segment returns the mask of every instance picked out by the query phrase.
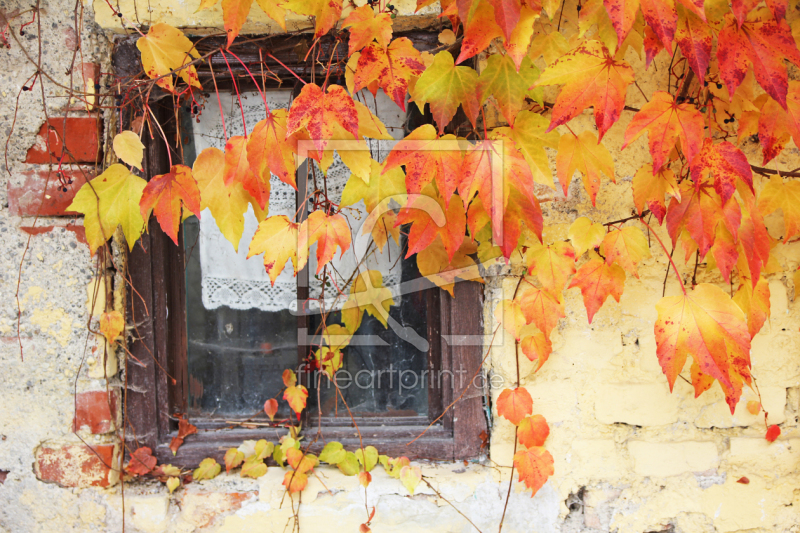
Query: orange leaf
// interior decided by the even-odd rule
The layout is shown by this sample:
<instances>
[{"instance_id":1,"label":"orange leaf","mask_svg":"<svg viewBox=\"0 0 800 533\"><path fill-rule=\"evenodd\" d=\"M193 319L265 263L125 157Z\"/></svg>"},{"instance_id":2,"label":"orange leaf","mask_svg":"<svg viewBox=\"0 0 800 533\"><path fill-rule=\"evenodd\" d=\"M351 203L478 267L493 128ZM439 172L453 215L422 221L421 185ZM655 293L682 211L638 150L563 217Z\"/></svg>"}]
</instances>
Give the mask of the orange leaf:
<instances>
[{"instance_id":1,"label":"orange leaf","mask_svg":"<svg viewBox=\"0 0 800 533\"><path fill-rule=\"evenodd\" d=\"M524 418L519 424L517 434L518 439L521 444L527 448L542 446L549 435L550 430L545 418L541 415L534 415Z\"/></svg>"},{"instance_id":2,"label":"orange leaf","mask_svg":"<svg viewBox=\"0 0 800 533\"><path fill-rule=\"evenodd\" d=\"M704 79L711 55L713 35L709 26L703 19L696 14L683 8L682 6L678 6L678 22L675 37L682 54L687 60L691 68L700 79ZM700 10L702 11L703 0L700 0Z\"/></svg>"},{"instance_id":3,"label":"orange leaf","mask_svg":"<svg viewBox=\"0 0 800 533\"><path fill-rule=\"evenodd\" d=\"M488 0L459 0L456 2L458 9L458 17L463 22L464 35L461 47L461 51L456 63L460 63L469 58L485 50L494 39L503 35L503 31L496 21L494 8Z\"/></svg>"},{"instance_id":4,"label":"orange leaf","mask_svg":"<svg viewBox=\"0 0 800 533\"><path fill-rule=\"evenodd\" d=\"M625 141L621 148L623 149L646 131L648 132L648 143L653 160L652 173L656 174L668 160L669 154L674 148L676 139L680 139L681 149L690 162L700 149L704 130L704 120L702 114L692 105L687 103L678 105L670 93L659 91L654 94L649 103L645 104L631 121L625 133Z\"/></svg>"},{"instance_id":5,"label":"orange leaf","mask_svg":"<svg viewBox=\"0 0 800 533\"><path fill-rule=\"evenodd\" d=\"M610 265L615 262L638 278L637 268L640 261L651 256L648 244L647 239L643 233L639 228L632 226L627 226L619 230L613 230L607 233L602 244L606 259L606 263Z\"/></svg>"},{"instance_id":6,"label":"orange leaf","mask_svg":"<svg viewBox=\"0 0 800 533\"><path fill-rule=\"evenodd\" d=\"M504 417L515 425L519 425L523 418L524 418L532 413L532 399L528 391L524 387L519 387L514 389L504 389L500 394L497 400L497 406L498 414Z\"/></svg>"},{"instance_id":7,"label":"orange leaf","mask_svg":"<svg viewBox=\"0 0 800 533\"><path fill-rule=\"evenodd\" d=\"M224 27L227 34L227 46L230 47L234 40L238 35L248 16L253 0L222 0L222 6Z\"/></svg>"},{"instance_id":8,"label":"orange leaf","mask_svg":"<svg viewBox=\"0 0 800 533\"><path fill-rule=\"evenodd\" d=\"M411 227L408 236L408 249L406 258L428 246L433 242L437 235L441 238L449 260L452 261L463 240L466 227L466 216L462 202L458 201L451 202L449 207L445 207L445 202L429 187L426 194L422 194L411 199L405 207L400 210L397 217L397 225L411 223Z\"/></svg>"},{"instance_id":9,"label":"orange leaf","mask_svg":"<svg viewBox=\"0 0 800 533\"><path fill-rule=\"evenodd\" d=\"M765 436L766 440L770 443L774 442L781 434L781 430L779 426L775 425L771 425L768 429Z\"/></svg>"},{"instance_id":10,"label":"orange leaf","mask_svg":"<svg viewBox=\"0 0 800 533\"><path fill-rule=\"evenodd\" d=\"M702 186L706 181L708 176L713 174L714 180L714 188L721 198L722 205L726 203L736 190L737 180L741 180L753 192L752 171L746 156L739 149L729 142L714 143L710 138L706 138L701 151L690 161L691 175L696 187Z\"/></svg>"},{"instance_id":11,"label":"orange leaf","mask_svg":"<svg viewBox=\"0 0 800 533\"><path fill-rule=\"evenodd\" d=\"M677 22L678 16L674 0L641 0L641 7L642 13L648 26L661 44L668 49L672 49L672 43L677 27Z\"/></svg>"},{"instance_id":12,"label":"orange leaf","mask_svg":"<svg viewBox=\"0 0 800 533\"><path fill-rule=\"evenodd\" d=\"M498 322L502 322L506 331L513 335L518 342L522 336L521 334L528 322L525 317L522 311L521 305L519 300L513 300L503 299L496 307L494 313Z\"/></svg>"},{"instance_id":13,"label":"orange leaf","mask_svg":"<svg viewBox=\"0 0 800 533\"><path fill-rule=\"evenodd\" d=\"M282 374L282 379L285 387L290 387L294 386L297 382L296 374L290 369L285 369Z\"/></svg>"},{"instance_id":14,"label":"orange leaf","mask_svg":"<svg viewBox=\"0 0 800 533\"><path fill-rule=\"evenodd\" d=\"M654 215L660 224L662 223L667 211L664 195L668 194L680 200L680 191L673 171L668 168L663 168L654 175L651 164L644 164L633 177L632 186L634 203L639 214L643 213L645 202L647 207Z\"/></svg>"},{"instance_id":15,"label":"orange leaf","mask_svg":"<svg viewBox=\"0 0 800 533\"><path fill-rule=\"evenodd\" d=\"M246 147L246 158L252 173L259 184L266 183L267 199L269 194L269 181L272 174L296 189L295 176L296 169L295 162L295 153L297 153L297 139L293 136L287 136L286 126L287 120L287 110L280 109L274 111L265 119L257 123L253 130Z\"/></svg>"},{"instance_id":16,"label":"orange leaf","mask_svg":"<svg viewBox=\"0 0 800 533\"><path fill-rule=\"evenodd\" d=\"M123 331L125 326L125 321L123 316L119 311L114 310L102 313L99 318L99 330L105 337L109 344L113 344Z\"/></svg>"},{"instance_id":17,"label":"orange leaf","mask_svg":"<svg viewBox=\"0 0 800 533\"><path fill-rule=\"evenodd\" d=\"M634 24L639 10L639 0L604 0L603 3L607 11L613 27L618 37L618 43L623 43Z\"/></svg>"},{"instance_id":18,"label":"orange leaf","mask_svg":"<svg viewBox=\"0 0 800 533\"><path fill-rule=\"evenodd\" d=\"M333 138L334 132L334 124L338 124L346 131L358 138L358 115L356 107L352 99L343 87L336 85L329 85L326 94L315 84L306 84L301 91L300 95L294 100L290 109L287 122L287 135L292 135L305 128L319 153L323 152L329 139Z\"/></svg>"},{"instance_id":19,"label":"orange leaf","mask_svg":"<svg viewBox=\"0 0 800 533\"><path fill-rule=\"evenodd\" d=\"M784 183L783 178L779 175L774 175L760 193L758 200L758 210L765 216L779 209L783 211L784 227L784 244L795 236L800 234L800 182L792 180Z\"/></svg>"},{"instance_id":20,"label":"orange leaf","mask_svg":"<svg viewBox=\"0 0 800 533\"><path fill-rule=\"evenodd\" d=\"M762 108L758 118L758 134L763 154L762 165L765 165L781 153L788 142L791 134L793 124L785 112L775 100L767 97L767 100ZM792 107L792 103L787 103L791 111Z\"/></svg>"},{"instance_id":21,"label":"orange leaf","mask_svg":"<svg viewBox=\"0 0 800 533\"><path fill-rule=\"evenodd\" d=\"M533 334L524 336L520 343L521 348L523 352L530 361L537 363L534 371L538 371L547 360L552 352L552 344L547 335L540 331L537 331Z\"/></svg>"},{"instance_id":22,"label":"orange leaf","mask_svg":"<svg viewBox=\"0 0 800 533\"><path fill-rule=\"evenodd\" d=\"M278 403L276 399L272 398L265 401L264 408L265 413L269 416L270 420L273 421L278 409Z\"/></svg>"},{"instance_id":23,"label":"orange leaf","mask_svg":"<svg viewBox=\"0 0 800 533\"><path fill-rule=\"evenodd\" d=\"M621 267L615 264L609 265L593 252L589 253L590 260L580 267L571 282L569 288L580 287L590 324L596 312L600 309L607 298L611 295L618 303L624 289L625 273Z\"/></svg>"},{"instance_id":24,"label":"orange leaf","mask_svg":"<svg viewBox=\"0 0 800 533\"><path fill-rule=\"evenodd\" d=\"M239 183L247 193L251 195L261 209L265 209L268 203L270 194L270 185L269 176L257 175L252 172L247 150L248 139L242 136L233 136L228 139L225 148L225 162L223 172L224 185L229 186L234 183Z\"/></svg>"},{"instance_id":25,"label":"orange leaf","mask_svg":"<svg viewBox=\"0 0 800 533\"><path fill-rule=\"evenodd\" d=\"M189 435L197 433L197 427L190 423L185 419L181 417L179 420L179 427L177 436L173 437L169 446L174 455L176 454L178 449L183 443L185 438Z\"/></svg>"},{"instance_id":26,"label":"orange leaf","mask_svg":"<svg viewBox=\"0 0 800 533\"><path fill-rule=\"evenodd\" d=\"M308 395L307 389L301 385L297 385L295 386L291 386L286 389L283 397L289 404L292 409L297 415L299 420L300 413L305 409Z\"/></svg>"},{"instance_id":27,"label":"orange leaf","mask_svg":"<svg viewBox=\"0 0 800 533\"><path fill-rule=\"evenodd\" d=\"M285 473L283 484L290 493L300 492L306 488L308 482L308 478L307 474L293 471L289 471Z\"/></svg>"},{"instance_id":28,"label":"orange leaf","mask_svg":"<svg viewBox=\"0 0 800 533\"><path fill-rule=\"evenodd\" d=\"M388 13L380 13L376 15L371 5L367 4L352 11L348 17L343 21L342 28L349 28L350 33L349 46L349 56L367 46L375 40L380 48L385 50L391 40L393 32L391 15Z\"/></svg>"},{"instance_id":29,"label":"orange leaf","mask_svg":"<svg viewBox=\"0 0 800 533\"><path fill-rule=\"evenodd\" d=\"M396 144L385 161L384 174L402 165L406 166L406 187L409 194L419 194L430 183L434 181L446 204L449 205L449 200L458 185L462 162L461 152L455 136L449 134L438 138L435 128L428 123L414 130L401 141Z\"/></svg>"},{"instance_id":30,"label":"orange leaf","mask_svg":"<svg viewBox=\"0 0 800 533\"><path fill-rule=\"evenodd\" d=\"M147 447L140 447L131 453L131 459L125 467L125 472L133 476L142 476L151 472L155 467L157 462L157 458L153 456L151 448Z\"/></svg>"},{"instance_id":31,"label":"orange leaf","mask_svg":"<svg viewBox=\"0 0 800 533\"><path fill-rule=\"evenodd\" d=\"M358 91L366 87L375 95L379 86L404 112L409 80L412 76L420 76L425 69L420 55L409 39L404 37L393 40L387 48L377 43L371 43L362 51L358 61L354 79L355 85L354 90Z\"/></svg>"},{"instance_id":32,"label":"orange leaf","mask_svg":"<svg viewBox=\"0 0 800 533\"><path fill-rule=\"evenodd\" d=\"M594 206L601 182L600 171L615 182L614 165L613 158L605 146L599 143L593 132L585 131L578 135L566 134L561 137L556 158L558 178L565 196L568 194L568 187L576 170L581 173L584 187Z\"/></svg>"},{"instance_id":33,"label":"orange leaf","mask_svg":"<svg viewBox=\"0 0 800 533\"><path fill-rule=\"evenodd\" d=\"M561 293L569 276L575 273L575 254L571 245L566 242L558 242L551 245L529 249L525 255L529 274L534 274L545 289L554 294Z\"/></svg>"},{"instance_id":34,"label":"orange leaf","mask_svg":"<svg viewBox=\"0 0 800 533\"><path fill-rule=\"evenodd\" d=\"M314 37L318 38L327 33L340 20L343 6L342 0L288 0L285 4L285 8L301 15L311 16L315 17L315 30Z\"/></svg>"},{"instance_id":35,"label":"orange leaf","mask_svg":"<svg viewBox=\"0 0 800 533\"><path fill-rule=\"evenodd\" d=\"M770 316L770 293L769 284L764 278L759 278L755 288L750 282L746 280L740 286L733 298L733 300L744 313L747 318L748 329L751 339L760 331L766 321Z\"/></svg>"},{"instance_id":36,"label":"orange leaf","mask_svg":"<svg viewBox=\"0 0 800 533\"><path fill-rule=\"evenodd\" d=\"M149 216L149 212L153 210L159 223L164 231L173 241L177 246L178 232L182 214L182 207L200 217L200 194L197 183L193 176L190 168L183 165L174 165L167 174L154 176L144 188L140 202L141 216L146 220Z\"/></svg>"},{"instance_id":37,"label":"orange leaf","mask_svg":"<svg viewBox=\"0 0 800 533\"><path fill-rule=\"evenodd\" d=\"M626 89L634 80L633 70L625 61L615 60L603 43L593 40L583 43L575 49L564 55L544 71L534 86L564 85L554 105L552 117L548 131L568 122L592 105L601 141L605 133L619 118L625 104Z\"/></svg>"},{"instance_id":38,"label":"orange leaf","mask_svg":"<svg viewBox=\"0 0 800 533\"><path fill-rule=\"evenodd\" d=\"M554 474L554 461L552 456L545 448L538 446L519 451L514 455L513 462L519 474L520 481L524 483L528 489L532 490L532 498L544 484L550 476Z\"/></svg>"},{"instance_id":39,"label":"orange leaf","mask_svg":"<svg viewBox=\"0 0 800 533\"><path fill-rule=\"evenodd\" d=\"M768 9L763 7L750 13L740 28L734 16L728 13L725 18L725 25L719 33L717 56L719 63L720 76L727 86L730 95L733 95L745 76L751 63L757 81L765 91L786 110L787 104L788 78L784 60L788 59L800 67L800 55L788 24L783 20L776 21Z\"/></svg>"},{"instance_id":40,"label":"orange leaf","mask_svg":"<svg viewBox=\"0 0 800 533\"><path fill-rule=\"evenodd\" d=\"M752 400L747 402L747 406L746 407L748 412L752 415L756 415L760 412L761 408L761 405L759 401Z\"/></svg>"},{"instance_id":41,"label":"orange leaf","mask_svg":"<svg viewBox=\"0 0 800 533\"><path fill-rule=\"evenodd\" d=\"M304 251L317 242L316 256L317 260L317 273L319 273L326 264L332 260L336 252L336 248L340 246L342 255L349 248L351 241L351 233L346 219L340 214L329 216L323 211L315 211L300 225L298 248ZM303 268L302 263L297 268Z\"/></svg>"},{"instance_id":42,"label":"orange leaf","mask_svg":"<svg viewBox=\"0 0 800 533\"><path fill-rule=\"evenodd\" d=\"M557 325L560 318L565 317L563 297L560 292L554 294L542 289L529 285L518 296L522 311L528 324L532 323L549 338L550 334Z\"/></svg>"},{"instance_id":43,"label":"orange leaf","mask_svg":"<svg viewBox=\"0 0 800 533\"><path fill-rule=\"evenodd\" d=\"M657 345L657 354L661 367L667 377L671 390L690 353L701 374L720 381L732 412L741 394L741 384L737 384L734 375L749 370L750 336L743 312L723 290L713 284L699 284L690 293L662 298L656 306L658 317L654 327Z\"/></svg>"},{"instance_id":44,"label":"orange leaf","mask_svg":"<svg viewBox=\"0 0 800 533\"><path fill-rule=\"evenodd\" d=\"M680 187L680 198L674 197L670 202L667 212L667 228L674 245L684 227L698 246L701 257L705 257L714 242L717 223L723 222L735 240L738 236L738 230L741 219L741 211L737 201L729 201L723 206L717 194L707 186L698 189L685 180Z\"/></svg>"}]
</instances>

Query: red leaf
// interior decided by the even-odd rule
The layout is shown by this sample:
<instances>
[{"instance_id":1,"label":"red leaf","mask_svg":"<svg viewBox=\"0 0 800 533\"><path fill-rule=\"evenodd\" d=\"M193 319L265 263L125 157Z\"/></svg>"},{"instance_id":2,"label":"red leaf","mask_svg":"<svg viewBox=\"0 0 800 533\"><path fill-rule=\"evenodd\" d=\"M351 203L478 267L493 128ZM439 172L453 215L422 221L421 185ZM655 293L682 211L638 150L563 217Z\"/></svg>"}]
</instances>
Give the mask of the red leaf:
<instances>
[{"instance_id":1,"label":"red leaf","mask_svg":"<svg viewBox=\"0 0 800 533\"><path fill-rule=\"evenodd\" d=\"M520 19L520 15L521 9L520 0L488 0L494 9L495 22L498 24L502 31L506 41L510 40L511 36L517 25Z\"/></svg>"},{"instance_id":2,"label":"red leaf","mask_svg":"<svg viewBox=\"0 0 800 533\"><path fill-rule=\"evenodd\" d=\"M714 188L724 204L728 201L736 190L736 182L738 178L753 192L753 184L752 171L745 155L734 145L726 141L714 144L711 138L705 138L702 151L690 162L691 176L697 188L702 187L708 176L713 175L714 179Z\"/></svg>"},{"instance_id":3,"label":"red leaf","mask_svg":"<svg viewBox=\"0 0 800 533\"><path fill-rule=\"evenodd\" d=\"M775 441L781 434L781 430L779 426L775 425L771 425L767 430L765 437L767 441L771 443Z\"/></svg>"},{"instance_id":4,"label":"red leaf","mask_svg":"<svg viewBox=\"0 0 800 533\"><path fill-rule=\"evenodd\" d=\"M358 115L356 107L352 99L343 87L336 85L329 85L325 94L318 85L309 83L304 86L299 96L294 100L290 109L287 124L287 135L292 135L305 128L319 153L323 152L329 139L333 139L334 129L334 124L339 124L344 130L358 138Z\"/></svg>"},{"instance_id":5,"label":"red leaf","mask_svg":"<svg viewBox=\"0 0 800 533\"><path fill-rule=\"evenodd\" d=\"M744 484L749 484L750 482L749 478L742 476L737 481L737 483Z\"/></svg>"},{"instance_id":6,"label":"red leaf","mask_svg":"<svg viewBox=\"0 0 800 533\"><path fill-rule=\"evenodd\" d=\"M550 430L545 418L541 415L534 415L525 418L521 421L518 427L517 436L520 443L527 448L542 446L549 435Z\"/></svg>"},{"instance_id":7,"label":"red leaf","mask_svg":"<svg viewBox=\"0 0 800 533\"><path fill-rule=\"evenodd\" d=\"M370 88L374 96L379 86L405 112L405 102L409 80L413 76L420 76L426 68L420 55L409 39L404 37L393 40L388 48L382 47L377 43L370 44L362 51L358 61L354 79L355 85L354 90L358 91L366 87Z\"/></svg>"},{"instance_id":8,"label":"red leaf","mask_svg":"<svg viewBox=\"0 0 800 533\"><path fill-rule=\"evenodd\" d=\"M554 461L552 455L542 447L533 447L525 450L518 451L514 456L513 462L519 473L519 478L532 492L532 498L544 484L550 476L554 474Z\"/></svg>"},{"instance_id":9,"label":"red leaf","mask_svg":"<svg viewBox=\"0 0 800 533\"><path fill-rule=\"evenodd\" d=\"M264 405L264 411L269 417L271 421L274 421L274 417L277 412L278 408L278 403L276 399L272 398L267 400Z\"/></svg>"},{"instance_id":10,"label":"red leaf","mask_svg":"<svg viewBox=\"0 0 800 533\"><path fill-rule=\"evenodd\" d=\"M158 459L152 455L152 450L148 447L140 447L131 453L131 458L125 469L126 473L133 476L142 476L151 472L155 467Z\"/></svg>"},{"instance_id":11,"label":"red leaf","mask_svg":"<svg viewBox=\"0 0 800 533\"><path fill-rule=\"evenodd\" d=\"M710 59L712 48L712 35L710 27L695 14L678 7L679 18L675 36L682 54L688 61L690 66L699 79L704 79Z\"/></svg>"},{"instance_id":12,"label":"red leaf","mask_svg":"<svg viewBox=\"0 0 800 533\"><path fill-rule=\"evenodd\" d=\"M532 399L528 391L522 387L512 389L504 389L500 394L497 400L497 406L498 414L508 420L515 425L518 425L524 418L532 413Z\"/></svg>"},{"instance_id":13,"label":"red leaf","mask_svg":"<svg viewBox=\"0 0 800 533\"><path fill-rule=\"evenodd\" d=\"M577 272L568 288L580 287L590 324L595 314L602 306L607 298L611 295L618 303L622 294L626 277L623 269L618 264L609 265L593 252L589 252L590 260L582 265Z\"/></svg>"},{"instance_id":14,"label":"red leaf","mask_svg":"<svg viewBox=\"0 0 800 533\"><path fill-rule=\"evenodd\" d=\"M662 45L668 49L672 49L672 41L676 33L678 15L674 0L641 0L641 7L642 13L646 22L653 33L658 39Z\"/></svg>"},{"instance_id":15,"label":"red leaf","mask_svg":"<svg viewBox=\"0 0 800 533\"><path fill-rule=\"evenodd\" d=\"M178 231L182 214L182 207L200 217L200 193L196 182L189 167L182 165L174 165L167 174L154 176L144 188L140 202L140 208L143 219L147 220L150 210L153 210L159 223L164 231L173 241L177 245Z\"/></svg>"},{"instance_id":16,"label":"red leaf","mask_svg":"<svg viewBox=\"0 0 800 533\"><path fill-rule=\"evenodd\" d=\"M466 216L462 202L458 201L451 202L449 207L445 207L444 202L430 187L427 194L421 194L409 200L408 204L397 214L397 225L412 223L408 237L408 249L406 258L428 246L433 242L437 235L441 237L450 262L463 242L466 226Z\"/></svg>"},{"instance_id":17,"label":"red leaf","mask_svg":"<svg viewBox=\"0 0 800 533\"><path fill-rule=\"evenodd\" d=\"M639 0L602 0L612 24L618 37L618 43L623 43L634 24L639 8Z\"/></svg>"}]
</instances>

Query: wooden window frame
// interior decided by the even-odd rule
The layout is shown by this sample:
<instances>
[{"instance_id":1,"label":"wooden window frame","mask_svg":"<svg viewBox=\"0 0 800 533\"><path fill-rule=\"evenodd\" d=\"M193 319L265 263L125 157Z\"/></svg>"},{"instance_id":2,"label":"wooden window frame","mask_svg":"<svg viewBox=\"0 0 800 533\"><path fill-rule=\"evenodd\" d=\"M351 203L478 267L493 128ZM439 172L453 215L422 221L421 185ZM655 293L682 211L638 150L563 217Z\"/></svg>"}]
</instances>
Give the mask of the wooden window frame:
<instances>
[{"instance_id":1,"label":"wooden window frame","mask_svg":"<svg viewBox=\"0 0 800 533\"><path fill-rule=\"evenodd\" d=\"M142 446L149 446L159 461L185 467L195 467L203 458L212 457L221 463L226 449L240 445L242 441L273 436L272 429L199 429L198 434L190 436L174 456L168 445L177 432L177 413L187 413L188 364L183 233L181 229L177 247L152 216L147 230L125 260L130 284L126 300L127 323L133 325L133 336L128 348L131 354L126 364L124 413L127 452ZM485 405L488 401L482 373L483 345L466 343L447 344L446 338L480 338L483 334L483 285L476 282L460 282L455 285L455 299L440 289L438 297L428 299L438 320L429 321L428 338L442 340L429 343L436 357L429 356L429 371L451 371L452 387L443 387L430 406L430 421L457 399L452 407L412 445L406 444L417 437L429 424L411 425L402 417L359 417L358 426L366 444L375 445L382 454L420 459L451 461L478 458L483 455L488 428ZM145 179L169 171L167 148L162 138L143 135ZM138 75L138 52L132 39L117 42L113 59L117 74L124 78ZM151 97L150 105L169 140L176 138L175 114L169 98ZM322 434L325 441L338 440L348 449L358 448L359 440L355 427L324 425ZM120 130L132 121L132 111L120 115ZM436 33L421 32L424 42L435 43ZM324 444L321 439L311 446L312 451L319 451ZM225 75L217 74L218 84L225 88ZM314 436L316 424L309 424L307 433ZM173 146L173 164L178 152ZM305 317L298 317L299 327ZM291 41L284 48L291 50Z\"/></svg>"}]
</instances>

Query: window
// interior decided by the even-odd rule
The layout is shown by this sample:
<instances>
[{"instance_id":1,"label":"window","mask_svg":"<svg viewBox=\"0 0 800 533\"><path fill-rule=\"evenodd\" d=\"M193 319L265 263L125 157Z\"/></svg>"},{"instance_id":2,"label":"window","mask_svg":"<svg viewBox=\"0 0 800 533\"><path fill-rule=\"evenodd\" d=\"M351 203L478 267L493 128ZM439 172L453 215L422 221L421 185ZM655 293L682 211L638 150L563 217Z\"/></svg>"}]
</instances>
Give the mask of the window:
<instances>
[{"instance_id":1,"label":"window","mask_svg":"<svg viewBox=\"0 0 800 533\"><path fill-rule=\"evenodd\" d=\"M176 247L154 221L129 257L128 321L135 325L136 340L131 344L127 376L126 417L130 446L150 446L162 461L191 466L210 456L220 460L226 449L250 438L277 438L262 410L263 402L282 389L280 374L284 368L305 370L299 377L310 392L303 426L310 436L321 426L323 438L315 446L320 449L326 440L338 440L351 449L359 442L349 414L325 378L319 379L307 362L319 340L320 315L296 313L324 291L327 295L353 271L355 242L333 265L335 281L315 279L313 262L295 278L289 265L272 286L258 258L246 259L248 245L258 223L252 210L246 215L245 230L238 252L220 233L208 211L185 222ZM482 285L463 281L455 285L455 299L432 285L395 293L388 329L366 313L357 333L370 342L353 344L346 349L342 393L364 437L384 454L445 460L478 457L486 426L481 379L471 380L480 371L482 323ZM216 97L213 92L198 123L186 109L177 112L170 97L149 102L168 138L177 140L171 157L189 164L204 147L225 145ZM227 90L230 78L221 58L212 58L224 113L239 120L226 120L228 137L242 133L242 110L249 130L264 115L263 102L234 68L243 104L240 111L237 96ZM414 259L404 260L401 245L371 256L370 268L381 271L387 286L422 284ZM401 138L407 125L424 119L379 100L370 103L383 122ZM273 179L269 215L297 213L298 198L293 188ZM146 134L146 177L168 172L167 148L159 137L149 142ZM302 76L313 76L296 50L303 37L283 38L286 42L270 50ZM177 427L177 414L186 414L200 431L182 446L174 458L167 446ZM328 172L328 195L339 196L350 171L336 162ZM272 86L266 93L271 108L288 107L294 89ZM132 46L123 43L116 51L117 72L128 73ZM408 34L421 48L434 46L435 34ZM304 178L319 171L302 167L298 173L298 188L313 187ZM246 62L258 62L257 44L237 54ZM354 225L364 215L363 208L348 215ZM435 424L411 446L405 445L436 420ZM337 322L337 301L327 323ZM459 397L459 401L441 417L444 409ZM290 416L287 408L277 416Z\"/></svg>"}]
</instances>

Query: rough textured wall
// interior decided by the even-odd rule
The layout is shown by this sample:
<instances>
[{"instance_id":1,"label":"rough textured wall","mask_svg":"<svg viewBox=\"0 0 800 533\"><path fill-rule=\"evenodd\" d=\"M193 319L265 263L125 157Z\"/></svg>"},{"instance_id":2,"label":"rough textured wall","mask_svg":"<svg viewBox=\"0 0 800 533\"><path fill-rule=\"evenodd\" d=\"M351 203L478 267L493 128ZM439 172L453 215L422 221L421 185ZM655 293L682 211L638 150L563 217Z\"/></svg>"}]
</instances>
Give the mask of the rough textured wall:
<instances>
[{"instance_id":1,"label":"rough textured wall","mask_svg":"<svg viewBox=\"0 0 800 533\"><path fill-rule=\"evenodd\" d=\"M800 356L797 349L800 318L790 275L800 262L800 244L775 247L781 270L769 275L773 317L753 342L753 370L772 423L780 423L784 434L772 445L764 441L763 419L748 414L743 406L755 396L748 390L732 417L717 386L696 400L689 385L679 380L671 395L656 359L653 326L656 304L661 294L667 258L653 243L653 256L640 267L640 279L629 278L620 303L608 301L589 326L578 290L567 291L567 315L554 335L554 353L539 373L521 356L521 381L534 398L534 412L545 415L552 428L547 446L556 459L555 475L533 499L515 483L503 531L673 532L800 531L800 430L796 427L800 401ZM51 167L29 154L44 145L37 135L45 119L38 85L21 95L0 186L0 303L0 348L5 369L0 388L0 470L6 473L0 487L0 528L9 531L121 531L124 503L114 473L103 466L119 456L108 433L114 426L116 405L108 405L104 391L120 385L113 362L103 367L95 340L86 337L87 295L92 293L93 265L72 219L40 216L34 225L51 229L30 237L35 205ZM299 516L302 531L354 531L365 518L364 503L377 506L373 531L472 531L461 512L483 531L494 531L503 510L513 446L513 426L495 415L491 434L490 459L483 464L429 464L422 467L436 491L422 485L414 498L378 468L368 489L328 468L322 468L303 494ZM124 504L127 531L284 531L293 509L281 490L282 469L272 468L261 480L246 480L234 475L192 484L170 496L161 484L127 483ZM631 177L648 156L644 138L619 153L629 112L604 137L615 158L617 184L604 183L594 209L575 181L568 200L546 189L547 240L562 239L580 209L601 222L629 216ZM52 0L42 16L43 70L60 80L72 61L74 3ZM14 40L10 50L0 50L0 113L4 137L12 130L17 92L36 69ZM108 73L109 36L93 25L95 18L109 28L116 24L103 0L83 11L83 42L78 54L75 86L83 87L84 63L98 63ZM153 19L201 27L219 23L219 13L193 15L197 1L150 0ZM513 339L498 337L486 369L512 384L516 378ZM513 290L513 280L504 277L514 266L493 268L494 277L487 277L486 329L493 332L495 302ZM46 87L48 115L71 116L97 122L80 106L57 97L64 92L48 80ZM19 289L24 363L16 339L16 294L19 263L28 243ZM648 92L665 86L664 64L657 64L641 85ZM38 54L35 24L19 40L34 61ZM92 143L85 123L74 125L75 151ZM797 149L791 147L781 158L782 168L797 168ZM145 4L123 1L119 3L132 21ZM594 127L588 113L570 123L575 132ZM7 0L0 8L7 13L28 8L29 4ZM773 237L782 235L781 217L768 217ZM626 102L635 108L644 102L634 86ZM642 73L644 63L629 50L627 59ZM78 435L72 434L74 410L78 409ZM750 143L745 150L757 161L757 147ZM699 269L702 281L721 282ZM672 295L679 289L671 279L665 290ZM48 213L64 212L62 202ZM47 190L47 201L59 192ZM412 3L396 3L406 11ZM750 484L736 483L744 475Z\"/></svg>"}]
</instances>

